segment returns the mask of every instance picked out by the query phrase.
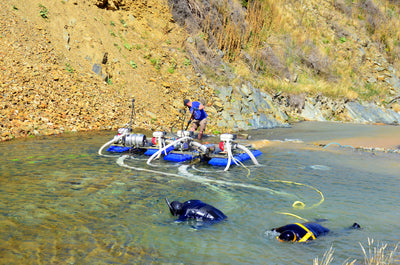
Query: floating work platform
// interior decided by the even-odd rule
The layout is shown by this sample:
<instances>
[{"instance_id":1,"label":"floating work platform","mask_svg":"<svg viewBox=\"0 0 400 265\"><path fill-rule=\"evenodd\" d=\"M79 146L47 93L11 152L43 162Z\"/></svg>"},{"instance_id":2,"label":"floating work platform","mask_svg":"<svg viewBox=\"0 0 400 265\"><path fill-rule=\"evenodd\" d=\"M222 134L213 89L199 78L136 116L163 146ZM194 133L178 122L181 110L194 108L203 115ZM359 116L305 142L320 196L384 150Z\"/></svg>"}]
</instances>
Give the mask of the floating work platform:
<instances>
[{"instance_id":1,"label":"floating work platform","mask_svg":"<svg viewBox=\"0 0 400 265\"><path fill-rule=\"evenodd\" d=\"M260 156L263 152L251 148L251 146L246 146L235 141L237 135L229 134L220 134L220 143L208 143L204 144L194 141L188 131L178 131L177 138L166 138L166 132L153 132L153 137L151 142L147 141L146 136L142 134L132 134L128 128L121 128L113 139L103 145L98 152L101 155L104 148L109 145L107 151L113 153L126 153L150 156L146 163L150 166L153 159L162 159L165 161L180 163L181 162L204 162L214 166L225 166L224 171L227 171L232 164L239 164L244 161L251 159L254 164L259 165L255 157Z\"/></svg>"},{"instance_id":2,"label":"floating work platform","mask_svg":"<svg viewBox=\"0 0 400 265\"><path fill-rule=\"evenodd\" d=\"M222 155L220 156L214 157L209 160L208 163L208 164L216 166L227 166L228 162L228 157ZM230 165L235 164L235 161L233 160L236 160L236 162L242 162L251 159L248 153L242 153L233 155L233 156L234 159L231 159L231 161ZM256 157L262 154L262 152L258 150L250 150L254 157Z\"/></svg>"},{"instance_id":3,"label":"floating work platform","mask_svg":"<svg viewBox=\"0 0 400 265\"><path fill-rule=\"evenodd\" d=\"M144 153L144 155L150 156L154 154L160 150L161 149L155 148L151 148L147 149ZM168 148L163 152L162 152L163 154L167 153L167 154L173 150L174 150L174 147L172 146Z\"/></svg>"},{"instance_id":4,"label":"floating work platform","mask_svg":"<svg viewBox=\"0 0 400 265\"><path fill-rule=\"evenodd\" d=\"M174 162L183 162L191 160L198 158L200 158L200 153L196 151L187 152L175 151L173 146L172 146L163 151L162 150L163 159L167 161ZM108 148L107 151L113 153L121 153L128 152L132 149L133 150L134 148L122 146L114 145ZM139 150L135 149L136 153L142 153L147 156L151 156L160 150L156 148L142 148Z\"/></svg>"},{"instance_id":5,"label":"floating work platform","mask_svg":"<svg viewBox=\"0 0 400 265\"><path fill-rule=\"evenodd\" d=\"M113 146L109 146L106 151L113 153L122 153L130 151L131 147L123 146L111 145Z\"/></svg>"},{"instance_id":6,"label":"floating work platform","mask_svg":"<svg viewBox=\"0 0 400 265\"><path fill-rule=\"evenodd\" d=\"M165 155L163 159L167 161L174 162L183 162L200 158L200 153L196 151L192 151L194 152L170 152L169 154Z\"/></svg>"}]
</instances>

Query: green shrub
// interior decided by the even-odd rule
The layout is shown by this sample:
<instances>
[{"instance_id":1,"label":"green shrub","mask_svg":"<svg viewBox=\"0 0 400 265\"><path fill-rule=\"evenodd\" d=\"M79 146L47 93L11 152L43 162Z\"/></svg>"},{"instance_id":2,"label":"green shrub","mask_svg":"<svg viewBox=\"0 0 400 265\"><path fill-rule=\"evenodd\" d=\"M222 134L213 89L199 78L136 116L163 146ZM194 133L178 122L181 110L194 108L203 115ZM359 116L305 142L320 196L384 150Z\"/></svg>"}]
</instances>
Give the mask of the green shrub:
<instances>
[{"instance_id":1,"label":"green shrub","mask_svg":"<svg viewBox=\"0 0 400 265\"><path fill-rule=\"evenodd\" d=\"M159 59L151 58L150 61L157 70L161 69L160 68L160 64Z\"/></svg>"},{"instance_id":2,"label":"green shrub","mask_svg":"<svg viewBox=\"0 0 400 265\"><path fill-rule=\"evenodd\" d=\"M132 49L132 45L128 44L130 43L125 43L124 46L127 50L131 51Z\"/></svg>"},{"instance_id":3,"label":"green shrub","mask_svg":"<svg viewBox=\"0 0 400 265\"><path fill-rule=\"evenodd\" d=\"M66 66L66 70L71 73L74 73L75 70L73 68L69 63L66 63L65 66Z\"/></svg>"},{"instance_id":4,"label":"green shrub","mask_svg":"<svg viewBox=\"0 0 400 265\"><path fill-rule=\"evenodd\" d=\"M186 66L190 66L191 65L191 61L189 59L185 58L184 61L184 65Z\"/></svg>"},{"instance_id":5,"label":"green shrub","mask_svg":"<svg viewBox=\"0 0 400 265\"><path fill-rule=\"evenodd\" d=\"M129 63L132 68L136 69L137 67L137 65L132 59Z\"/></svg>"},{"instance_id":6,"label":"green shrub","mask_svg":"<svg viewBox=\"0 0 400 265\"><path fill-rule=\"evenodd\" d=\"M49 13L48 9L44 6L45 5L39 4L40 9L40 13L39 11L41 17L45 19L49 18L48 17L48 11Z\"/></svg>"}]
</instances>

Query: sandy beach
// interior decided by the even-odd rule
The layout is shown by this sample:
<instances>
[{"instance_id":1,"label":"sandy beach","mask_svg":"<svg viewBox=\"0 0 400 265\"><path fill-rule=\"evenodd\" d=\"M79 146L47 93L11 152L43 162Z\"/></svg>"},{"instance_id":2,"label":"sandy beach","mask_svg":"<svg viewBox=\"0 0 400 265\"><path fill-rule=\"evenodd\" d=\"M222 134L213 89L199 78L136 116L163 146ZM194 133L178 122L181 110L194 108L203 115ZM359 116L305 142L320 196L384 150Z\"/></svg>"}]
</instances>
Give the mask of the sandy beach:
<instances>
[{"instance_id":1,"label":"sandy beach","mask_svg":"<svg viewBox=\"0 0 400 265\"><path fill-rule=\"evenodd\" d=\"M292 128L280 128L262 131L260 135L267 135L265 139L254 140L250 143L256 148L260 148L273 145L302 143L309 147L310 145L315 146L325 146L330 144L339 146L351 146L355 148L368 149L372 148L376 149L400 151L400 126L386 125L371 125L353 124L331 123L305 122L292 125Z\"/></svg>"},{"instance_id":2,"label":"sandy beach","mask_svg":"<svg viewBox=\"0 0 400 265\"><path fill-rule=\"evenodd\" d=\"M386 150L399 150L400 148L400 134L396 135L383 135L379 136L346 138L338 139L332 141L335 142L339 143L343 146L344 145L349 145L355 148L382 148ZM321 144L328 144L331 142L326 141L322 141Z\"/></svg>"}]
</instances>

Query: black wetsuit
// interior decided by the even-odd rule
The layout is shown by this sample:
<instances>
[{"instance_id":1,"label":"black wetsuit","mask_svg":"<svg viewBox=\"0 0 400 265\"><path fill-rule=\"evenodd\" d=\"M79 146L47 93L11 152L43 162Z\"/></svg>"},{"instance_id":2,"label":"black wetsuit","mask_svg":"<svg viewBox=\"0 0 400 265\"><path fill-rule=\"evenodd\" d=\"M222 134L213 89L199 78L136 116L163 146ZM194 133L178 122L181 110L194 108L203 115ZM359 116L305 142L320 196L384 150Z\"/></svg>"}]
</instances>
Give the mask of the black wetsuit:
<instances>
[{"instance_id":1,"label":"black wetsuit","mask_svg":"<svg viewBox=\"0 0 400 265\"><path fill-rule=\"evenodd\" d=\"M317 223L309 222L305 222L307 223L298 223L290 224L277 228L271 229L279 233L283 233L289 231L293 231L296 235L295 241L303 241L312 240L320 236L329 232L329 229L324 227L321 225ZM307 238L302 238L307 235ZM306 234L310 232L313 234Z\"/></svg>"},{"instance_id":2,"label":"black wetsuit","mask_svg":"<svg viewBox=\"0 0 400 265\"><path fill-rule=\"evenodd\" d=\"M190 220L210 222L216 222L221 221L227 218L225 214L218 209L210 205L205 203L200 200L190 200L183 203L176 202L174 201L171 205L172 209L171 213L174 215L179 215L178 221L183 221ZM178 203L179 207L175 207Z\"/></svg>"}]
</instances>

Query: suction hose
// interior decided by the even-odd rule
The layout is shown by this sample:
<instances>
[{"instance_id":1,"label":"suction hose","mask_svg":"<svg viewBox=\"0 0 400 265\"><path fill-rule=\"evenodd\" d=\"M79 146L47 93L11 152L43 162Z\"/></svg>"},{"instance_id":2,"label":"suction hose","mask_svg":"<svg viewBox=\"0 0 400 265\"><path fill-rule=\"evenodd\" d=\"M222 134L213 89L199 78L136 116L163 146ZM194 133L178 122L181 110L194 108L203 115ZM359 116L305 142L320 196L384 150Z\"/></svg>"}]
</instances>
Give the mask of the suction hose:
<instances>
[{"instance_id":1,"label":"suction hose","mask_svg":"<svg viewBox=\"0 0 400 265\"><path fill-rule=\"evenodd\" d=\"M174 141L166 146L164 148L160 149L156 152L148 159L146 163L149 165L151 165L151 161L156 157L158 158L161 153L161 152L166 150L170 147L181 141L188 139L191 139L191 137L184 137Z\"/></svg>"},{"instance_id":2,"label":"suction hose","mask_svg":"<svg viewBox=\"0 0 400 265\"><path fill-rule=\"evenodd\" d=\"M228 155L228 159L227 164L224 170L225 171L227 171L229 168L233 157L231 148L231 144L228 140L226 143L226 147ZM235 159L234 162L236 163Z\"/></svg>"},{"instance_id":3,"label":"suction hose","mask_svg":"<svg viewBox=\"0 0 400 265\"><path fill-rule=\"evenodd\" d=\"M259 165L259 164L255 157L251 152L251 151L246 148L245 146L238 144L237 143L237 147L242 150L246 152L248 154L255 165Z\"/></svg>"},{"instance_id":4,"label":"suction hose","mask_svg":"<svg viewBox=\"0 0 400 265\"><path fill-rule=\"evenodd\" d=\"M159 150L162 150L163 149L163 145L165 145L165 143L160 139L159 138L158 145ZM158 159L161 155L161 152L159 152L157 157Z\"/></svg>"},{"instance_id":5,"label":"suction hose","mask_svg":"<svg viewBox=\"0 0 400 265\"><path fill-rule=\"evenodd\" d=\"M101 155L102 155L102 150L107 146L113 143L114 142L119 140L127 134L125 132L124 134L118 135L118 137L117 138L113 138L113 139L106 143L99 149L98 154Z\"/></svg>"}]
</instances>

